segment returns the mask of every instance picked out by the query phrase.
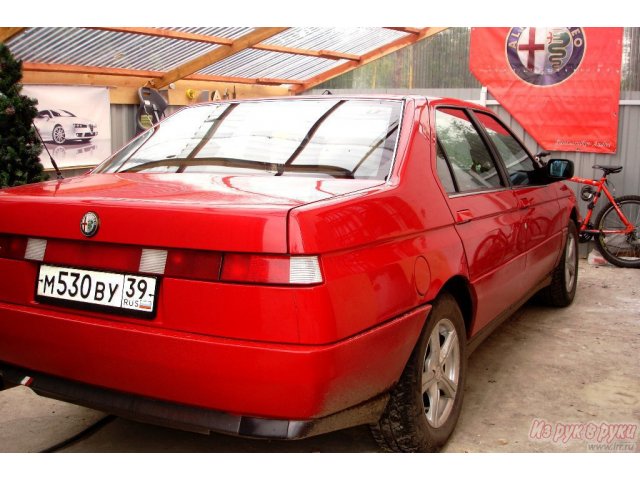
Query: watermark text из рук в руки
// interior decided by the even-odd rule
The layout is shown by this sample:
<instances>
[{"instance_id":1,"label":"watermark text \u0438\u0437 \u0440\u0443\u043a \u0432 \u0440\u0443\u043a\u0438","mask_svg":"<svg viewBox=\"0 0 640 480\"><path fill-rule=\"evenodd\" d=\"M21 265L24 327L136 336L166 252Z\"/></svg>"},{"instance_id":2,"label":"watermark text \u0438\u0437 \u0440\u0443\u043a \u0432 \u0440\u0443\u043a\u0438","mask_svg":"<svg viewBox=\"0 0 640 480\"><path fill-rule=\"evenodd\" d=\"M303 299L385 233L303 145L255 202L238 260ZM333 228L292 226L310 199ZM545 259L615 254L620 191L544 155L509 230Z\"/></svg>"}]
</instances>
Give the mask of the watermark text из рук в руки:
<instances>
[{"instance_id":1,"label":"watermark text \u0438\u0437 \u0440\u0443\u043a \u0432 \u0440\u0443\u043a\u0438","mask_svg":"<svg viewBox=\"0 0 640 480\"><path fill-rule=\"evenodd\" d=\"M533 440L544 441L566 446L569 442L587 442L587 450L592 451L607 451L630 452L635 451L638 445L636 438L638 430L638 424L633 423L585 422L550 422L544 419L533 419L529 433L529 438Z\"/></svg>"}]
</instances>

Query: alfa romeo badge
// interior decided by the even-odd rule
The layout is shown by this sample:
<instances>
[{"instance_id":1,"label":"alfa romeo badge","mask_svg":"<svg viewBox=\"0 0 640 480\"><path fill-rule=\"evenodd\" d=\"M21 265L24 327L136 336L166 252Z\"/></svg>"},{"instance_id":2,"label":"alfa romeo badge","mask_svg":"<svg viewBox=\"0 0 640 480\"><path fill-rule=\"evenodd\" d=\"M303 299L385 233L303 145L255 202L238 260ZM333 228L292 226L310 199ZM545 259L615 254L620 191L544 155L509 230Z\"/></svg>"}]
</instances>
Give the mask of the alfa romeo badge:
<instances>
[{"instance_id":1,"label":"alfa romeo badge","mask_svg":"<svg viewBox=\"0 0 640 480\"><path fill-rule=\"evenodd\" d=\"M586 47L586 39L583 29L579 27L559 27L547 28L525 27L511 28L506 41L506 51L508 63L515 74L524 81L530 84L538 86L551 86L565 81L575 73L583 60Z\"/></svg>"},{"instance_id":2,"label":"alfa romeo badge","mask_svg":"<svg viewBox=\"0 0 640 480\"><path fill-rule=\"evenodd\" d=\"M82 218L80 225L81 231L86 237L90 237L94 236L97 232L99 227L99 218L97 214L93 212L86 212Z\"/></svg>"}]
</instances>

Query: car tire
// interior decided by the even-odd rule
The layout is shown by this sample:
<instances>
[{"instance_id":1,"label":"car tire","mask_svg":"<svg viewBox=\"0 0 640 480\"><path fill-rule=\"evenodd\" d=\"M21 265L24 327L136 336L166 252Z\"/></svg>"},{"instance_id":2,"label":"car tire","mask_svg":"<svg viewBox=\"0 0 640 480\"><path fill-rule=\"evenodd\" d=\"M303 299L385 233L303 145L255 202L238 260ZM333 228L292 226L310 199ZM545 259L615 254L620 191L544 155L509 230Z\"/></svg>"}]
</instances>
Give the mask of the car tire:
<instances>
[{"instance_id":1,"label":"car tire","mask_svg":"<svg viewBox=\"0 0 640 480\"><path fill-rule=\"evenodd\" d=\"M541 295L543 300L547 305L555 307L565 307L569 305L573 302L577 288L578 270L578 244L579 240L577 227L573 221L569 221L568 231L564 249L560 262L553 272L551 284L543 289Z\"/></svg>"},{"instance_id":2,"label":"car tire","mask_svg":"<svg viewBox=\"0 0 640 480\"><path fill-rule=\"evenodd\" d=\"M373 436L382 450L394 452L437 452L447 441L454 429L461 411L467 367L466 348L466 335L462 313L455 299L448 292L439 296L435 302L419 339L398 383L391 392L389 401L379 423L371 427ZM449 353L444 356L438 355L446 345Z\"/></svg>"},{"instance_id":3,"label":"car tire","mask_svg":"<svg viewBox=\"0 0 640 480\"><path fill-rule=\"evenodd\" d=\"M60 145L64 144L66 141L66 135L64 129L61 125L57 124L52 130L51 136L54 143Z\"/></svg>"}]
</instances>

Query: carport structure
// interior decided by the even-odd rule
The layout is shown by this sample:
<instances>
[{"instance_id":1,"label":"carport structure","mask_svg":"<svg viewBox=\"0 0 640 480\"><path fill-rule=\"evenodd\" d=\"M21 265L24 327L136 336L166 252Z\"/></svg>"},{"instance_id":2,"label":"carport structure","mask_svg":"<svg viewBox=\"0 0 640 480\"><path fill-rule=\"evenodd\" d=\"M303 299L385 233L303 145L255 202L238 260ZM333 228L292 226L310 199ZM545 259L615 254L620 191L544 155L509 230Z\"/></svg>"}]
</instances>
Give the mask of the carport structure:
<instances>
[{"instance_id":1,"label":"carport structure","mask_svg":"<svg viewBox=\"0 0 640 480\"><path fill-rule=\"evenodd\" d=\"M442 31L446 27L367 27L345 28L301 27L168 27L159 28L138 27L2 27L0 31L0 42L5 42L14 54L23 61L24 84L41 84L94 85L110 87L111 103L138 104L137 90L141 87L168 88L169 104L180 105L191 103L193 95L184 95L188 91L227 92L228 96L247 97L288 95L301 93L328 80Z\"/></svg>"}]
</instances>

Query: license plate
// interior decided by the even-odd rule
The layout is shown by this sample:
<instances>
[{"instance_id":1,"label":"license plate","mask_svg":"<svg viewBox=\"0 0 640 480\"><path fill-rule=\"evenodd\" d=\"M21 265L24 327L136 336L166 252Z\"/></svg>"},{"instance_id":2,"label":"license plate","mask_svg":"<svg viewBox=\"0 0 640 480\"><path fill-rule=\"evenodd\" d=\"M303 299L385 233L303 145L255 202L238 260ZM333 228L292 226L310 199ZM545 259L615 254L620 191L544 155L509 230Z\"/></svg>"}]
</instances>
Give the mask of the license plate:
<instances>
[{"instance_id":1,"label":"license plate","mask_svg":"<svg viewBox=\"0 0 640 480\"><path fill-rule=\"evenodd\" d=\"M157 286L157 279L153 277L88 270L47 265L41 265L38 274L36 289L36 298L41 301L64 302L71 302L80 305L101 307L150 316L155 313Z\"/></svg>"}]
</instances>

